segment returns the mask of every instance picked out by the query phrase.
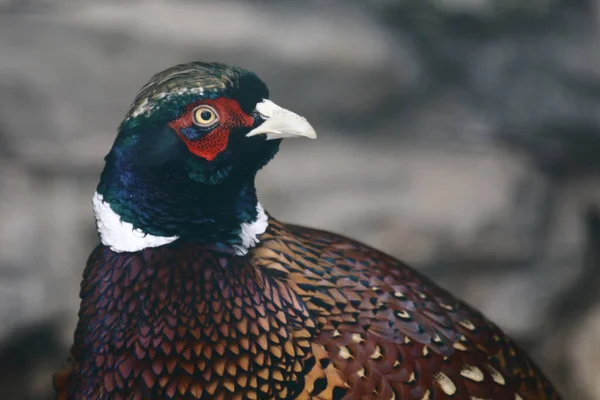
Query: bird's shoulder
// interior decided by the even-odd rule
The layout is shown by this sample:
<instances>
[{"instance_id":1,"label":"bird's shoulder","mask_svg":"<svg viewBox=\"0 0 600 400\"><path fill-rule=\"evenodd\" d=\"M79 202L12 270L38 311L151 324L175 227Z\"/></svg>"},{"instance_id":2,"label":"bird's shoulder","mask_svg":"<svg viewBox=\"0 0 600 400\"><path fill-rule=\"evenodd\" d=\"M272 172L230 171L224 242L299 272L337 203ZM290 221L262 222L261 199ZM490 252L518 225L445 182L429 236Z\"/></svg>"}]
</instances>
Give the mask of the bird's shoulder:
<instances>
[{"instance_id":1,"label":"bird's shoulder","mask_svg":"<svg viewBox=\"0 0 600 400\"><path fill-rule=\"evenodd\" d=\"M455 297L422 274L391 256L344 236L321 230L273 221L262 239L263 243L254 253L255 260L267 271L284 278L314 316L319 330L313 342L323 350L323 364L330 365L329 380L341 381L351 398L426 399L433 398L554 399L558 396L533 363L506 334L473 307ZM316 376L327 375L321 367Z\"/></svg>"}]
</instances>

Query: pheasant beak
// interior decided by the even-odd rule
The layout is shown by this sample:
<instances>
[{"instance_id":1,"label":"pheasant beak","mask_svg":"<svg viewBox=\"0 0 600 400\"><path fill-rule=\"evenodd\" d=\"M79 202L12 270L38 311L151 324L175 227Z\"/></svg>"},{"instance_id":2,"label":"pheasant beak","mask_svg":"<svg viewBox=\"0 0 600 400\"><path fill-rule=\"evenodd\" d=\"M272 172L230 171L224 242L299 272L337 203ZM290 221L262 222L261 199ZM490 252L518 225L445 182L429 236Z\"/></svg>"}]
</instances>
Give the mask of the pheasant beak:
<instances>
[{"instance_id":1,"label":"pheasant beak","mask_svg":"<svg viewBox=\"0 0 600 400\"><path fill-rule=\"evenodd\" d=\"M315 130L304 117L292 112L277 105L269 100L265 99L256 105L256 111L265 121L260 125L249 132L245 137L251 137L264 134L267 140L301 137L316 139L317 137Z\"/></svg>"}]
</instances>

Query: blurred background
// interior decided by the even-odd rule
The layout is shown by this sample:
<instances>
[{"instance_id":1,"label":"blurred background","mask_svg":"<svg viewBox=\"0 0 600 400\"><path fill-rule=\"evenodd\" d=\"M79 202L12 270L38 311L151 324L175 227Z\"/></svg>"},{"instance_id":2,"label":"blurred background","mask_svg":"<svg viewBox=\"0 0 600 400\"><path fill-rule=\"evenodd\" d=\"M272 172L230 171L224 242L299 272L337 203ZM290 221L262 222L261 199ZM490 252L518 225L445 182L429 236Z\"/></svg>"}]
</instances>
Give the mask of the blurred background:
<instances>
[{"instance_id":1,"label":"blurred background","mask_svg":"<svg viewBox=\"0 0 600 400\"><path fill-rule=\"evenodd\" d=\"M277 218L344 233L404 259L486 313L525 347L561 390L565 399L600 400L600 19L600 0L449 0L191 1L0 0L0 399L50 399L52 374L66 357L76 320L80 278L87 256L97 241L90 199L118 125L139 88L155 73L176 63L196 60L229 62L253 70L267 82L275 102L306 116L318 130L319 141L287 141L277 159L259 176L260 201Z\"/></svg>"}]
</instances>

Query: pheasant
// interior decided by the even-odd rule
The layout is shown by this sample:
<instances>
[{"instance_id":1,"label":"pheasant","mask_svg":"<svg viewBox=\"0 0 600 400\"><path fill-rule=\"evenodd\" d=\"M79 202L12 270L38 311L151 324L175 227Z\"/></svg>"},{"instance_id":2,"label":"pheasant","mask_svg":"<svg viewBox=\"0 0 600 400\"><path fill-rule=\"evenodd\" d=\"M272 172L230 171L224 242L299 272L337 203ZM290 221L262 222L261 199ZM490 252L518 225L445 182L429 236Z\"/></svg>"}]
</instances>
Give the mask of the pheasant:
<instances>
[{"instance_id":1,"label":"pheasant","mask_svg":"<svg viewBox=\"0 0 600 400\"><path fill-rule=\"evenodd\" d=\"M223 64L195 62L170 68L154 76L140 91L120 127L115 142L108 155L93 202L100 244L92 251L83 274L80 312L67 367L53 376L57 399L368 399L424 400L431 399L557 400L560 395L526 354L504 333L480 313L405 264L381 252L340 235L280 222L266 213L257 199L254 180L257 172L276 155L282 138L316 138L316 132L306 119L271 102L266 85L251 71Z\"/></svg>"}]
</instances>

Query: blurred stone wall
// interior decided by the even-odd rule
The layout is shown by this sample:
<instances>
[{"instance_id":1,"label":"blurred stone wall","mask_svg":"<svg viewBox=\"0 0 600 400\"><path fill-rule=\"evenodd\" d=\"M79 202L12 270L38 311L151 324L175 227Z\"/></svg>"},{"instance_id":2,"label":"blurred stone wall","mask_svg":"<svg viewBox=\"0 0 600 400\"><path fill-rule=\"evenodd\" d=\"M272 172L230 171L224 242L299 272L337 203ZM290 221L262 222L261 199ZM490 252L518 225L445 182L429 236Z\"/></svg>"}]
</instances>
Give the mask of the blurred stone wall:
<instances>
[{"instance_id":1,"label":"blurred stone wall","mask_svg":"<svg viewBox=\"0 0 600 400\"><path fill-rule=\"evenodd\" d=\"M522 344L559 386L566 399L600 400L600 137L600 2L593 0L374 0L222 2L168 1L0 0L0 321L0 399L50 399L50 375L66 355L77 315L79 280L86 258L96 241L90 198L117 127L135 93L152 74L175 63L197 60L230 62L254 70L268 83L275 101L306 116L319 131L319 141L285 143L279 157L260 175L261 202L278 218L344 233L408 261L486 313Z\"/></svg>"}]
</instances>

